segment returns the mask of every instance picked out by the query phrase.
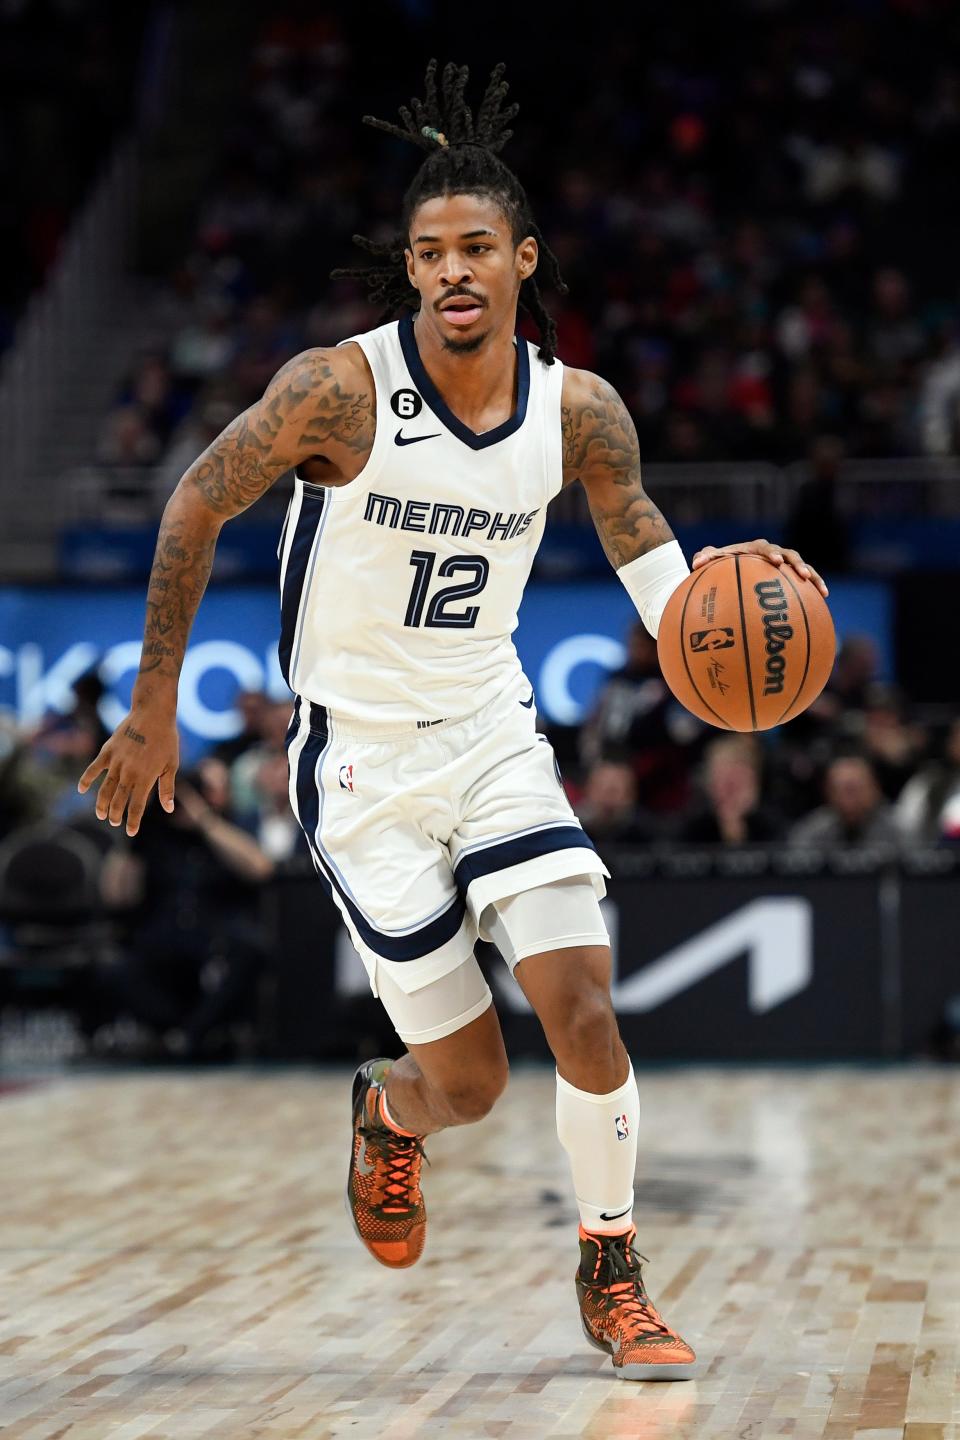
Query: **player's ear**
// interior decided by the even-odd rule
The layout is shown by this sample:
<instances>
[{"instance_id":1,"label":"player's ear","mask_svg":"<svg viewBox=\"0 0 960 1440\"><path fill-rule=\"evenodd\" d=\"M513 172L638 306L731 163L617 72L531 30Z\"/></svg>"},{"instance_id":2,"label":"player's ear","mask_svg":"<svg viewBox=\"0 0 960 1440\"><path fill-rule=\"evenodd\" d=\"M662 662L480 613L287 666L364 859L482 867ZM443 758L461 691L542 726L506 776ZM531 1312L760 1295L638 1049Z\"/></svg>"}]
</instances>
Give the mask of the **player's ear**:
<instances>
[{"instance_id":1,"label":"player's ear","mask_svg":"<svg viewBox=\"0 0 960 1440\"><path fill-rule=\"evenodd\" d=\"M532 235L523 239L517 247L516 256L519 277L521 281L530 277L536 271L538 260L538 245L536 240Z\"/></svg>"},{"instance_id":2,"label":"player's ear","mask_svg":"<svg viewBox=\"0 0 960 1440\"><path fill-rule=\"evenodd\" d=\"M415 289L419 289L415 276L414 269L414 256L412 250L405 247L404 254L407 272L410 283Z\"/></svg>"}]
</instances>

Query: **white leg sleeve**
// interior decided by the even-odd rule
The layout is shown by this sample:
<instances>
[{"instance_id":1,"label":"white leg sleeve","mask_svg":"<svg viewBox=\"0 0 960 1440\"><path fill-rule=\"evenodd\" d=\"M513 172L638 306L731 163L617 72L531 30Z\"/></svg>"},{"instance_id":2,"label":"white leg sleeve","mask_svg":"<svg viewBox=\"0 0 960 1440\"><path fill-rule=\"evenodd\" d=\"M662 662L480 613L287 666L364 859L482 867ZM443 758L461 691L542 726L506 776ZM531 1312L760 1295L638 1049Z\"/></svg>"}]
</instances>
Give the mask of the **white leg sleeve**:
<instances>
[{"instance_id":1,"label":"white leg sleeve","mask_svg":"<svg viewBox=\"0 0 960 1440\"><path fill-rule=\"evenodd\" d=\"M482 913L479 935L493 943L512 972L517 963L528 956L565 948L609 945L609 939L592 881L589 877L577 876L542 885L493 902Z\"/></svg>"},{"instance_id":2,"label":"white leg sleeve","mask_svg":"<svg viewBox=\"0 0 960 1440\"><path fill-rule=\"evenodd\" d=\"M410 993L405 992L379 965L377 974L379 997L400 1039L407 1045L427 1044L447 1036L464 1027L485 1012L492 1002L492 994L475 957L471 957L456 969Z\"/></svg>"},{"instance_id":3,"label":"white leg sleeve","mask_svg":"<svg viewBox=\"0 0 960 1440\"><path fill-rule=\"evenodd\" d=\"M633 1186L637 1153L637 1137L640 1109L638 1089L632 1065L623 1086L607 1094L596 1094L577 1089L557 1074L556 1116L559 1139L569 1156L575 1192L583 1228L595 1233L621 1233L632 1225Z\"/></svg>"}]
</instances>

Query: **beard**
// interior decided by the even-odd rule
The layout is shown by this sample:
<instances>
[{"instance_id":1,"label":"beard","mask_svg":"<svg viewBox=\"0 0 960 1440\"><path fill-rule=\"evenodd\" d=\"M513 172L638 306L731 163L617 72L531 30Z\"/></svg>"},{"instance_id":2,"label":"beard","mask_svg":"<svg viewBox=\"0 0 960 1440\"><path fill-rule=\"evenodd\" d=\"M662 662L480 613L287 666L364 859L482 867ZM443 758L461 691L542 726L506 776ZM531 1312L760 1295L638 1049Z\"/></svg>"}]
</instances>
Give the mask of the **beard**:
<instances>
[{"instance_id":1,"label":"beard","mask_svg":"<svg viewBox=\"0 0 960 1440\"><path fill-rule=\"evenodd\" d=\"M489 336L490 332L486 331L467 339L459 340L450 337L444 336L442 340L443 348L447 351L455 354L466 355L474 353L479 349Z\"/></svg>"}]
</instances>

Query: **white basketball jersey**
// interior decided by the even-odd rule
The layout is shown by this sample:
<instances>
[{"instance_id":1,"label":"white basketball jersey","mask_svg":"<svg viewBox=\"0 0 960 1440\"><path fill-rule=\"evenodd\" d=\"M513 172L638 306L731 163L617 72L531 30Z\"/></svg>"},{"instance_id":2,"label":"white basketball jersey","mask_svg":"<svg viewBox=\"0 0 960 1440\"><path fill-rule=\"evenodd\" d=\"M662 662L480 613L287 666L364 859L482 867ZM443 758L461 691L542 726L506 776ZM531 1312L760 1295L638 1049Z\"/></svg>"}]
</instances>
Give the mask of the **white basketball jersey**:
<instances>
[{"instance_id":1,"label":"white basketball jersey","mask_svg":"<svg viewBox=\"0 0 960 1440\"><path fill-rule=\"evenodd\" d=\"M282 630L280 664L291 690L339 714L362 720L408 722L464 717L487 703L521 671L511 638L522 594L544 528L546 507L562 484L561 417L562 364L540 362L534 346L517 336L518 394L514 416L492 430L477 436L450 411L421 363L411 315L353 338L367 356L376 385L376 432L371 454L359 477L343 487L326 488L297 479L280 541Z\"/></svg>"}]
</instances>

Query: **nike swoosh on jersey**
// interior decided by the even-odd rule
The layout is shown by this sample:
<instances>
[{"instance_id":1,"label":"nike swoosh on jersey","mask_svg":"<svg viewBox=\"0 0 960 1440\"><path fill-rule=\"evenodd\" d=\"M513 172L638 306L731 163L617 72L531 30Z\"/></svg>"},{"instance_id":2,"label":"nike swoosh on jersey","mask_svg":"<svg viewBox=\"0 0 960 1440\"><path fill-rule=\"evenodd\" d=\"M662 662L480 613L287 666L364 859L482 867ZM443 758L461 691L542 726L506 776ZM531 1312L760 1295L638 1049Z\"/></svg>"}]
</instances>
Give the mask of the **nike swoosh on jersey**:
<instances>
[{"instance_id":1,"label":"nike swoosh on jersey","mask_svg":"<svg viewBox=\"0 0 960 1440\"><path fill-rule=\"evenodd\" d=\"M394 439L396 445L403 446L434 438L439 438L440 431L434 434L411 437L404 437L401 431L396 432Z\"/></svg>"},{"instance_id":2,"label":"nike swoosh on jersey","mask_svg":"<svg viewBox=\"0 0 960 1440\"><path fill-rule=\"evenodd\" d=\"M524 701L517 701L521 706L525 708L531 708L534 702L534 695L531 691L531 695L528 700Z\"/></svg>"}]
</instances>

